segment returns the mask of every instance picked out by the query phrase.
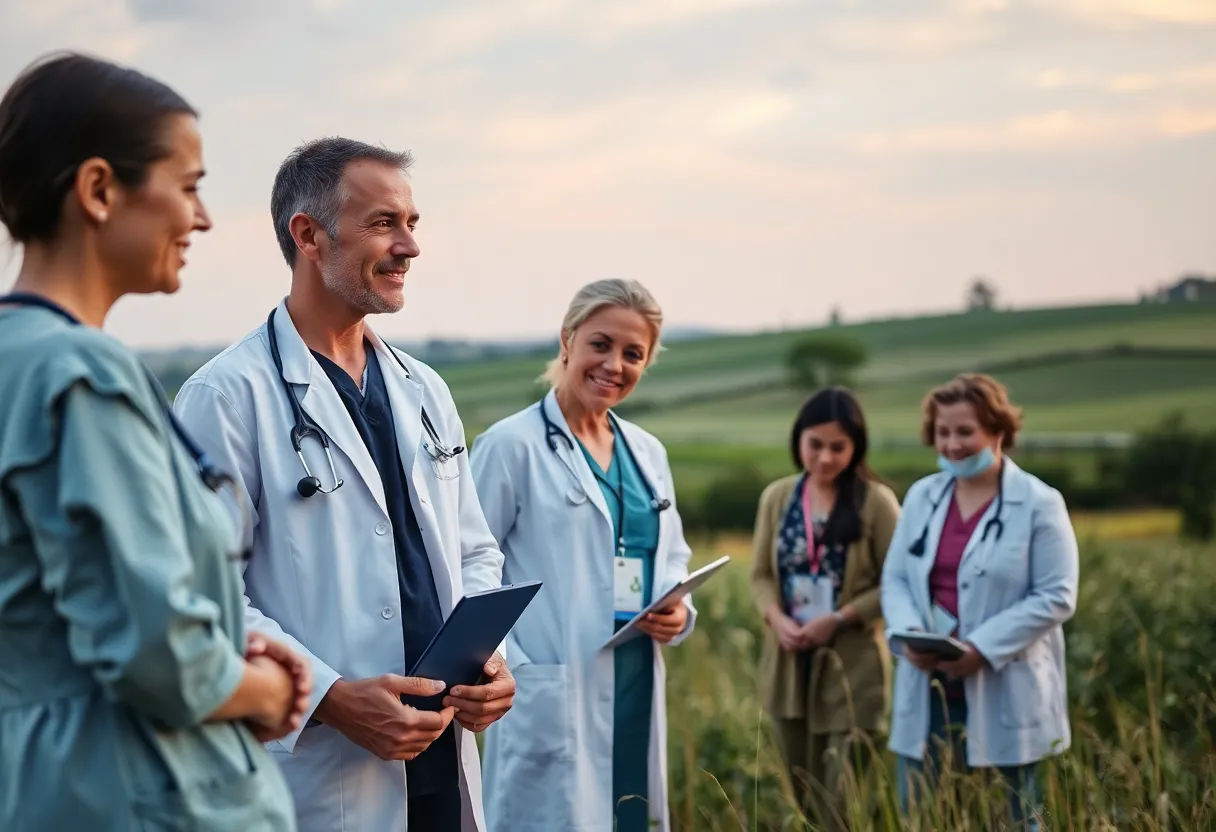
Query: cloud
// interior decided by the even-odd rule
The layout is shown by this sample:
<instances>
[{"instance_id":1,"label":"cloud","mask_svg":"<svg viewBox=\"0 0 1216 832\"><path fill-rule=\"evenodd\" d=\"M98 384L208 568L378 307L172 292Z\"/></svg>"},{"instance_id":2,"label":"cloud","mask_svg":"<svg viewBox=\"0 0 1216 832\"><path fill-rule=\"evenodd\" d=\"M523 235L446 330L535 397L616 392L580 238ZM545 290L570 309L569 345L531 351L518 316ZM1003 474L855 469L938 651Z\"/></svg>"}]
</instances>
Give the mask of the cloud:
<instances>
[{"instance_id":1,"label":"cloud","mask_svg":"<svg viewBox=\"0 0 1216 832\"><path fill-rule=\"evenodd\" d=\"M1075 13L1095 21L1116 24L1124 24L1130 21L1150 21L1175 24L1200 25L1216 25L1216 5L1210 0L1061 0L1051 0L1052 3L1060 3Z\"/></svg>"},{"instance_id":2,"label":"cloud","mask_svg":"<svg viewBox=\"0 0 1216 832\"><path fill-rule=\"evenodd\" d=\"M1028 81L1030 85L1045 90L1064 90L1068 89L1101 90L1112 93L1139 93L1169 90L1177 91L1196 90L1208 90L1216 87L1216 63L1202 64L1149 71L1144 70L1101 73L1090 70L1049 69L1030 74Z\"/></svg>"},{"instance_id":3,"label":"cloud","mask_svg":"<svg viewBox=\"0 0 1216 832\"><path fill-rule=\"evenodd\" d=\"M1216 131L1212 110L1173 110L1123 113L1081 112L1058 110L1027 115L991 122L927 125L889 131L872 131L858 137L854 148L861 153L877 155L908 154L1033 153L1084 152L1131 147L1153 139L1187 136Z\"/></svg>"}]
</instances>

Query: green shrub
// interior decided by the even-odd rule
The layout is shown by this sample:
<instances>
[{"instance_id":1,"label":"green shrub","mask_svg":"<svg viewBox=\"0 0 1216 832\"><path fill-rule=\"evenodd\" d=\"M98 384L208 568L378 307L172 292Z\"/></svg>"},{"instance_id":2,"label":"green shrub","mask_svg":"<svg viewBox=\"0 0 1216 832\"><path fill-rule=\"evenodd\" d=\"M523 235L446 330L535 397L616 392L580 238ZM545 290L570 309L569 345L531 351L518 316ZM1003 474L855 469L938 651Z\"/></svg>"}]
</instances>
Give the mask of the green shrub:
<instances>
[{"instance_id":1,"label":"green shrub","mask_svg":"<svg viewBox=\"0 0 1216 832\"><path fill-rule=\"evenodd\" d=\"M1183 534L1196 539L1208 540L1216 536L1216 431L1196 429L1186 424L1180 412L1168 415L1155 427L1139 435L1129 455L1125 471L1127 488L1147 501L1181 510Z\"/></svg>"}]
</instances>

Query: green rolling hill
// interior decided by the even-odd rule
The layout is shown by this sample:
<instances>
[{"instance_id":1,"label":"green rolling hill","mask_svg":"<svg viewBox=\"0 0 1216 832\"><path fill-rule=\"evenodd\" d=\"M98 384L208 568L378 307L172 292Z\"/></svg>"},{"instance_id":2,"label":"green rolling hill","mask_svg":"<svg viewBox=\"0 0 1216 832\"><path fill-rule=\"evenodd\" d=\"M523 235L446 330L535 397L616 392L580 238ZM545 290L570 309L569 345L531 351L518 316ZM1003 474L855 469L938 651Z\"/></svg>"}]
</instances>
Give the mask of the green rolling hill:
<instances>
[{"instance_id":1,"label":"green rolling hill","mask_svg":"<svg viewBox=\"0 0 1216 832\"><path fill-rule=\"evenodd\" d=\"M878 440L912 440L917 432L920 399L928 388L961 371L987 370L1002 380L1025 410L1027 434L1128 433L1153 423L1169 409L1182 409L1192 421L1216 426L1216 304L1131 304L966 314L879 321L837 327L832 331L864 341L872 356L855 381ZM707 338L679 343L665 351L631 397L632 417L671 444L693 444L781 446L802 394L785 386L783 351L805 331ZM540 359L514 359L448 367L443 370L471 433L537 399L543 391L534 381L544 367Z\"/></svg>"}]
</instances>

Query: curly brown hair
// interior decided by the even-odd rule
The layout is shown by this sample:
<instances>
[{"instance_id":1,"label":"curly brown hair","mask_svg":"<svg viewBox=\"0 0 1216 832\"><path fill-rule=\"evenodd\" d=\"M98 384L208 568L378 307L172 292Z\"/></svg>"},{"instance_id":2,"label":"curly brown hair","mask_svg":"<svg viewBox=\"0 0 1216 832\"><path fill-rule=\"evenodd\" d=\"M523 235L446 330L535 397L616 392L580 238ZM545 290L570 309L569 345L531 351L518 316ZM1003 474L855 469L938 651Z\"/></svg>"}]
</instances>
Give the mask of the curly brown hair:
<instances>
[{"instance_id":1,"label":"curly brown hair","mask_svg":"<svg viewBox=\"0 0 1216 832\"><path fill-rule=\"evenodd\" d=\"M935 423L939 407L965 402L972 404L978 422L985 431L1002 437L1002 447L1011 449L1015 444L1016 436L1022 425L1022 410L1010 401L1005 386L986 374L960 374L949 382L933 389L925 397L922 404L922 441L928 446L935 445Z\"/></svg>"}]
</instances>

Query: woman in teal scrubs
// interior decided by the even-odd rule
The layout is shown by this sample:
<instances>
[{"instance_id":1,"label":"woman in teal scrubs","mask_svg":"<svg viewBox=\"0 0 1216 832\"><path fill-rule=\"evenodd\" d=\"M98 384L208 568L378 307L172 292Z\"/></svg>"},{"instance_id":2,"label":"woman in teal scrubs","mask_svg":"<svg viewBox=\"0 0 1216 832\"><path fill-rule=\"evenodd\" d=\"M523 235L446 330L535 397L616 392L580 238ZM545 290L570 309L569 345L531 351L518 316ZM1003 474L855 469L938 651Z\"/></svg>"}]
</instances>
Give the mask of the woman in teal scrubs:
<instances>
[{"instance_id":1,"label":"woman in teal scrubs","mask_svg":"<svg viewBox=\"0 0 1216 832\"><path fill-rule=\"evenodd\" d=\"M539 580L544 585L508 636L504 654L517 683L511 716L486 730L483 760L485 810L489 832L542 832L570 828L590 832L665 832L670 829L666 761L666 694L664 648L680 644L692 634L697 610L687 595L645 615L627 636L620 629L686 577L691 552L684 537L667 453L657 438L612 412L633 390L659 350L662 313L649 292L635 281L605 280L586 285L574 296L561 329L561 351L544 376L552 388L543 400L490 427L476 441L470 456L479 502L504 555L503 583Z\"/></svg>"},{"instance_id":2,"label":"woman in teal scrubs","mask_svg":"<svg viewBox=\"0 0 1216 832\"><path fill-rule=\"evenodd\" d=\"M171 89L130 69L70 54L33 65L0 100L0 220L25 251L13 293L0 297L0 457L0 830L269 830L285 832L296 829L290 795L263 743L297 728L311 688L307 666L277 644L245 642L240 574L241 529L216 489L222 480L174 423L159 388L128 349L100 331L113 303L127 293L175 292L190 235L211 227L196 190L203 166L194 111Z\"/></svg>"}]
</instances>

